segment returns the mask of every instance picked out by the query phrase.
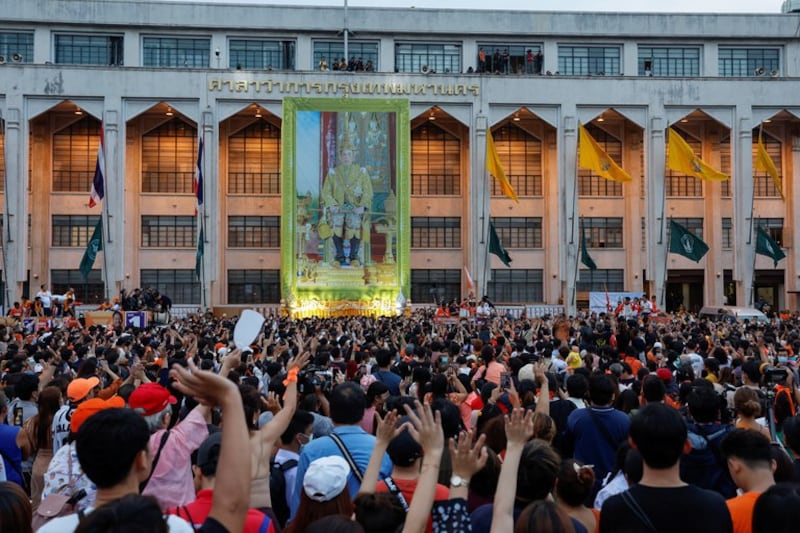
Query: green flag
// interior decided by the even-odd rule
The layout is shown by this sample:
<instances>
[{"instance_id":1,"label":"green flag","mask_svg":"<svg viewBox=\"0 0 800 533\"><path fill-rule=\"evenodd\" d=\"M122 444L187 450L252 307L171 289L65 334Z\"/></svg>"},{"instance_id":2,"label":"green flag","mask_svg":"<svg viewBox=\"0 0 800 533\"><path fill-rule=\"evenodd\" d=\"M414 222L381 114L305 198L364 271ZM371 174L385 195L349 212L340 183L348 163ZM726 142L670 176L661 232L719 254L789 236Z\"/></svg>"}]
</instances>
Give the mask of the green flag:
<instances>
[{"instance_id":1,"label":"green flag","mask_svg":"<svg viewBox=\"0 0 800 533\"><path fill-rule=\"evenodd\" d=\"M79 269L84 278L88 278L96 258L98 251L103 251L102 234L102 218L100 218L97 223L91 237L88 242L86 250L80 263Z\"/></svg>"},{"instance_id":2,"label":"green flag","mask_svg":"<svg viewBox=\"0 0 800 533\"><path fill-rule=\"evenodd\" d=\"M195 273L198 280L202 281L201 273L202 269L202 264L204 252L204 232L201 224L197 245L196 258Z\"/></svg>"},{"instance_id":3,"label":"green flag","mask_svg":"<svg viewBox=\"0 0 800 533\"><path fill-rule=\"evenodd\" d=\"M504 264L509 267L512 260L500 241L492 222L490 220L489 231L490 229L489 244L489 252L499 257Z\"/></svg>"},{"instance_id":4,"label":"green flag","mask_svg":"<svg viewBox=\"0 0 800 533\"><path fill-rule=\"evenodd\" d=\"M686 228L674 221L670 219L670 243L669 252L681 255L698 263L709 250L708 245L701 239L692 233Z\"/></svg>"},{"instance_id":5,"label":"green flag","mask_svg":"<svg viewBox=\"0 0 800 533\"><path fill-rule=\"evenodd\" d=\"M776 268L781 259L785 258L785 254L782 250L780 246L775 240L771 238L768 232L759 226L757 227L756 242L756 253L762 255L772 258Z\"/></svg>"},{"instance_id":6,"label":"green flag","mask_svg":"<svg viewBox=\"0 0 800 533\"><path fill-rule=\"evenodd\" d=\"M585 233L582 229L581 236L581 246L580 257L581 263L591 270L596 270L597 266L594 260L589 254L587 247Z\"/></svg>"}]
</instances>

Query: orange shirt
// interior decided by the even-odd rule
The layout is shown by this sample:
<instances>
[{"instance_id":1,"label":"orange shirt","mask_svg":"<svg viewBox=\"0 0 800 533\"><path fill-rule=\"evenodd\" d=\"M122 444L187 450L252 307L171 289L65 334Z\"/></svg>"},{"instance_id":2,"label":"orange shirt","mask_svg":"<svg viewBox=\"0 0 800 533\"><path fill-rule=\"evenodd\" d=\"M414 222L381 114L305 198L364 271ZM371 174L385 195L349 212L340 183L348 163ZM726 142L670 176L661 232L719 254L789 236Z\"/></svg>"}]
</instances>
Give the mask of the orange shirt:
<instances>
[{"instance_id":1,"label":"orange shirt","mask_svg":"<svg viewBox=\"0 0 800 533\"><path fill-rule=\"evenodd\" d=\"M411 480L407 479L398 479L393 477L395 484L404 497L408 505L411 504L417 484L418 480L416 479ZM449 487L437 483L435 492L434 501L443 501L449 499ZM384 481L378 481L376 488L376 492L390 492L388 487ZM426 533L432 533L432 518L429 517L427 526Z\"/></svg>"},{"instance_id":2,"label":"orange shirt","mask_svg":"<svg viewBox=\"0 0 800 533\"><path fill-rule=\"evenodd\" d=\"M726 501L732 520L734 533L752 533L752 522L754 505L761 493L755 492L747 492L741 496L735 497Z\"/></svg>"}]
</instances>

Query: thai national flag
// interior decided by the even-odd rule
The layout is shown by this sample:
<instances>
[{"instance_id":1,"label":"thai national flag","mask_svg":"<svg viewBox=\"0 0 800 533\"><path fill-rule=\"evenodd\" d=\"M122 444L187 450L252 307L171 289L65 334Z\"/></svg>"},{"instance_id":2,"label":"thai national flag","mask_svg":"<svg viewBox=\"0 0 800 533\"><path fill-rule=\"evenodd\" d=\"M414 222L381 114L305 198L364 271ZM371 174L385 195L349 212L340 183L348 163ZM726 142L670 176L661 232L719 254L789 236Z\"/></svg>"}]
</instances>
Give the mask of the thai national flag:
<instances>
[{"instance_id":1,"label":"thai national flag","mask_svg":"<svg viewBox=\"0 0 800 533\"><path fill-rule=\"evenodd\" d=\"M193 185L193 191L196 197L196 207L195 214L199 211L203 204L203 152L204 148L203 137L201 136L198 141L198 153L196 170Z\"/></svg>"},{"instance_id":2,"label":"thai national flag","mask_svg":"<svg viewBox=\"0 0 800 533\"><path fill-rule=\"evenodd\" d=\"M104 190L105 170L104 142L103 128L101 124L100 133L100 139L95 171L90 192L89 207L93 207L103 200L105 192Z\"/></svg>"}]
</instances>

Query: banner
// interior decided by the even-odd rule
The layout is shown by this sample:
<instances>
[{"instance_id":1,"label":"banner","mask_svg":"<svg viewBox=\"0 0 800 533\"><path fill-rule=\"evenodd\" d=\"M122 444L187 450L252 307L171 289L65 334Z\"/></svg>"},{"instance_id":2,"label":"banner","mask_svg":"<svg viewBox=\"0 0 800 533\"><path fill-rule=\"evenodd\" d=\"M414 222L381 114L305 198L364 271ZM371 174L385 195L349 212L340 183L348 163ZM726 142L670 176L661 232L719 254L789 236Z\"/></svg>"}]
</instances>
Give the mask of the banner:
<instances>
[{"instance_id":1,"label":"banner","mask_svg":"<svg viewBox=\"0 0 800 533\"><path fill-rule=\"evenodd\" d=\"M282 154L281 291L284 306L292 316L329 316L333 309L343 314L397 314L406 302L410 284L410 134L409 105L407 100L311 99L286 98L283 102Z\"/></svg>"},{"instance_id":2,"label":"banner","mask_svg":"<svg viewBox=\"0 0 800 533\"><path fill-rule=\"evenodd\" d=\"M625 297L630 297L631 299L644 297L645 293L643 292L616 292L592 291L589 294L589 303L590 311L598 313L604 312L608 312L607 307L607 294L611 307L611 311L612 313L619 303L623 301Z\"/></svg>"}]
</instances>

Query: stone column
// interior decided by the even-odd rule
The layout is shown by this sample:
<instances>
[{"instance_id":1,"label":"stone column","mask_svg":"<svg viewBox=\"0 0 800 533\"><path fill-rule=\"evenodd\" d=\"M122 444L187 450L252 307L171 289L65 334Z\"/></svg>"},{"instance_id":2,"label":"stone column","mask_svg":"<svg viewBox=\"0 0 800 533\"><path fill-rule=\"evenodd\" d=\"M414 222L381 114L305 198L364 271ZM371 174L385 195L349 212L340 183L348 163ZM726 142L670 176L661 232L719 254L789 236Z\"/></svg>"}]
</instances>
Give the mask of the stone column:
<instances>
[{"instance_id":1,"label":"stone column","mask_svg":"<svg viewBox=\"0 0 800 533\"><path fill-rule=\"evenodd\" d=\"M649 292L656 295L658 307L664 311L666 304L666 295L667 259L668 252L667 243L667 225L665 165L666 150L665 139L665 130L668 126L664 108L659 105L651 105L648 113L650 117L647 122L645 134L646 176L646 197L647 275L650 286Z\"/></svg>"},{"instance_id":2,"label":"stone column","mask_svg":"<svg viewBox=\"0 0 800 533\"><path fill-rule=\"evenodd\" d=\"M6 306L11 305L22 297L23 283L27 281L28 259L28 236L27 225L28 203L28 160L27 156L28 140L28 126L22 111L24 104L20 99L15 98L9 105L5 119L4 151L5 155L5 205L3 211L3 236L4 277L6 285Z\"/></svg>"},{"instance_id":3,"label":"stone column","mask_svg":"<svg viewBox=\"0 0 800 533\"><path fill-rule=\"evenodd\" d=\"M732 177L734 210L733 214L734 248L734 267L733 278L735 282L737 303L749 307L753 305L753 292L755 245L753 211L753 195L752 128L751 110L749 105L739 104L735 111L734 131L731 136L731 144L733 167Z\"/></svg>"},{"instance_id":4,"label":"stone column","mask_svg":"<svg viewBox=\"0 0 800 533\"><path fill-rule=\"evenodd\" d=\"M568 104L562 106L562 113L561 128L559 132L559 212L559 235L564 246L559 248L560 279L562 286L562 298L567 316L576 315L576 275L578 264L579 243L577 161L577 111L574 105Z\"/></svg>"}]
</instances>

